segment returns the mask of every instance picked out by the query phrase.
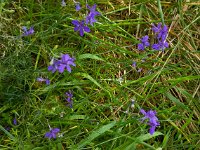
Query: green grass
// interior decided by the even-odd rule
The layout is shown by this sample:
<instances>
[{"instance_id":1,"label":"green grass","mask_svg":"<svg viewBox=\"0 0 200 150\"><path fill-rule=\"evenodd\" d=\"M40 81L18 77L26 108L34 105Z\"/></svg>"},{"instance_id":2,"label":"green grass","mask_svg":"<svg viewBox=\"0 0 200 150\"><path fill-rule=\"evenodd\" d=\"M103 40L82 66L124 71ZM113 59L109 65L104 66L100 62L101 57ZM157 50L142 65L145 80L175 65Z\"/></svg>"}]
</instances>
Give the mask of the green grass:
<instances>
[{"instance_id":1,"label":"green grass","mask_svg":"<svg viewBox=\"0 0 200 150\"><path fill-rule=\"evenodd\" d=\"M200 14L198 1L184 1L180 0L168 2L163 1L141 0L130 1L126 0L112 1L108 0L88 1L90 5L97 4L97 9L102 15L97 17L98 22L90 26L91 32L81 37L73 30L72 19L82 20L86 12L84 0L79 1L84 6L80 13L75 11L73 1L69 0L66 7L61 7L60 2L52 0L36 1L29 0L19 1L1 0L0 7L0 133L0 149L4 150L11 149L39 150L52 149L65 150L63 149L126 150L140 149L189 150L200 149L200 132L199 128L200 122L200 59L199 34ZM152 45L154 41L151 29L151 23L164 22L169 28L168 40L170 47L163 52L147 48L144 52L138 51L137 46L141 37L148 34ZM58 57L65 52L75 57L77 66L72 68L72 74L66 71L62 74L48 72L47 69L52 57ZM156 110L160 125L152 136L148 133L149 127L138 120L143 117L139 112L140 108L147 110ZM62 129L58 138L49 140L43 136L49 131L49 124L52 128L56 127ZM29 26L34 25L35 34L27 37L19 38L22 33L22 26ZM69 90L73 90L73 109L66 106L65 93ZM52 82L49 86L37 82L36 78L41 76L48 77ZM137 61L137 66L144 69L139 72L131 66L133 61ZM18 125L13 125L13 118L17 118ZM136 106L130 107L133 98ZM6 130L8 126L11 130ZM146 61L142 62L143 57Z\"/></svg>"}]
</instances>

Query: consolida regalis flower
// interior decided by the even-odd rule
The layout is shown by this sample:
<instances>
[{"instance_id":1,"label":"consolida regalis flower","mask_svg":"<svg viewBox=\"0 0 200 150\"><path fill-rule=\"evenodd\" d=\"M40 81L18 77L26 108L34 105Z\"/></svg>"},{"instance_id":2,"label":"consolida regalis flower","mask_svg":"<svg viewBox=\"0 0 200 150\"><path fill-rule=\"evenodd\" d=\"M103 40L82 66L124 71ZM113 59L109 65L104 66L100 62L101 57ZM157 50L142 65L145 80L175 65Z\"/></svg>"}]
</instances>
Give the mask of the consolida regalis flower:
<instances>
[{"instance_id":1,"label":"consolida regalis flower","mask_svg":"<svg viewBox=\"0 0 200 150\"><path fill-rule=\"evenodd\" d=\"M139 50L143 50L147 47L150 46L149 40L148 42L149 36L147 35L145 36L144 36L140 39L141 43L138 44L138 48Z\"/></svg>"},{"instance_id":2,"label":"consolida regalis flower","mask_svg":"<svg viewBox=\"0 0 200 150\"><path fill-rule=\"evenodd\" d=\"M80 3L76 3L75 7L76 9L76 11L82 10L81 9Z\"/></svg>"},{"instance_id":3,"label":"consolida regalis flower","mask_svg":"<svg viewBox=\"0 0 200 150\"><path fill-rule=\"evenodd\" d=\"M85 21L84 20L80 21L76 20L73 20L72 23L75 27L74 26L74 31L79 31L80 32L80 36L83 36L84 34L84 32L90 32L90 28L86 26L85 25Z\"/></svg>"},{"instance_id":4,"label":"consolida regalis flower","mask_svg":"<svg viewBox=\"0 0 200 150\"><path fill-rule=\"evenodd\" d=\"M28 36L33 34L34 32L33 26L32 28L31 26L29 30L28 31L27 27L23 26L22 28L24 32L22 36Z\"/></svg>"},{"instance_id":5,"label":"consolida regalis flower","mask_svg":"<svg viewBox=\"0 0 200 150\"><path fill-rule=\"evenodd\" d=\"M71 73L71 66L76 66L76 64L74 62L75 59L71 57L67 54L63 54L61 57L61 60L54 60L52 65L48 66L48 71L52 71L52 73L53 73L58 70L58 72L63 73L65 69L70 73Z\"/></svg>"},{"instance_id":6,"label":"consolida regalis flower","mask_svg":"<svg viewBox=\"0 0 200 150\"><path fill-rule=\"evenodd\" d=\"M159 121L158 123L158 118L156 116L157 112L156 114L156 111L154 111L150 110L146 112L144 109L141 109L140 111L144 116L142 119L143 122L144 120L148 119L148 125L150 125L150 129L149 132L152 136L155 131L156 127L160 125Z\"/></svg>"},{"instance_id":7,"label":"consolida regalis flower","mask_svg":"<svg viewBox=\"0 0 200 150\"><path fill-rule=\"evenodd\" d=\"M95 16L100 15L100 13L96 11L96 4L94 4L94 5L90 7L88 4L87 7L90 11L88 15L86 17L86 24L90 24L89 23L93 26L93 23L97 22L96 18L95 20Z\"/></svg>"},{"instance_id":8,"label":"consolida regalis flower","mask_svg":"<svg viewBox=\"0 0 200 150\"><path fill-rule=\"evenodd\" d=\"M167 41L166 40L168 32L168 28L165 24L162 28L162 23L158 23L158 24L157 26L153 24L152 25L152 30L156 35L156 37L158 41L158 43L152 45L152 48L156 50L160 50L164 51L164 49L169 47L169 45Z\"/></svg>"},{"instance_id":9,"label":"consolida regalis flower","mask_svg":"<svg viewBox=\"0 0 200 150\"><path fill-rule=\"evenodd\" d=\"M60 133L60 129L58 128L54 128L49 131L51 132L47 132L45 135L45 137L50 139L53 138L55 139L58 133L59 131Z\"/></svg>"}]
</instances>

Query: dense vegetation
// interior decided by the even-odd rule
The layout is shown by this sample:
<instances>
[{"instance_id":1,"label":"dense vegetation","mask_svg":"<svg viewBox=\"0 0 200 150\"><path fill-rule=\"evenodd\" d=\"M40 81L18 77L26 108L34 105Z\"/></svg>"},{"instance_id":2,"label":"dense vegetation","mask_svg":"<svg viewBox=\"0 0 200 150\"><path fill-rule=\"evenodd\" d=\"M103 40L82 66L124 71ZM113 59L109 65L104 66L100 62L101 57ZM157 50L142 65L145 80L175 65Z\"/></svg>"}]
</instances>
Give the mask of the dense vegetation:
<instances>
[{"instance_id":1,"label":"dense vegetation","mask_svg":"<svg viewBox=\"0 0 200 150\"><path fill-rule=\"evenodd\" d=\"M27 150L64 149L126 150L141 149L189 150L200 149L200 69L200 13L198 1L182 0L169 1L137 0L82 0L78 3L72 0L63 1L59 0L22 0L1 0L0 7L0 140L0 149L23 149Z\"/></svg>"}]
</instances>

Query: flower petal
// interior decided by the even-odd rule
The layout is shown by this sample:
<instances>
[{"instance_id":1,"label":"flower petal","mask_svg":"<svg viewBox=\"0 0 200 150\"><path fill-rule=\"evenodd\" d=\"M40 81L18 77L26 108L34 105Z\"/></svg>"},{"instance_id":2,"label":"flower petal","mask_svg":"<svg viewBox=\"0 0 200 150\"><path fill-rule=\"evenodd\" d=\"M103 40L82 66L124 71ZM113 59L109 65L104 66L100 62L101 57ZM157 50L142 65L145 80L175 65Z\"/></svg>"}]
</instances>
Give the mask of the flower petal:
<instances>
[{"instance_id":1,"label":"flower petal","mask_svg":"<svg viewBox=\"0 0 200 150\"><path fill-rule=\"evenodd\" d=\"M71 68L68 64L66 67L68 72L72 73L71 72Z\"/></svg>"},{"instance_id":2,"label":"flower petal","mask_svg":"<svg viewBox=\"0 0 200 150\"><path fill-rule=\"evenodd\" d=\"M45 83L46 81L46 85L49 85L50 84L50 80L48 79L46 79Z\"/></svg>"},{"instance_id":3,"label":"flower petal","mask_svg":"<svg viewBox=\"0 0 200 150\"><path fill-rule=\"evenodd\" d=\"M65 68L65 65L61 64L58 68L58 71L61 73L63 73Z\"/></svg>"},{"instance_id":4,"label":"flower petal","mask_svg":"<svg viewBox=\"0 0 200 150\"><path fill-rule=\"evenodd\" d=\"M84 26L84 31L86 32L90 32L90 28L86 26Z\"/></svg>"},{"instance_id":5,"label":"flower petal","mask_svg":"<svg viewBox=\"0 0 200 150\"><path fill-rule=\"evenodd\" d=\"M153 43L152 48L156 50L160 50L161 48L159 44L154 44Z\"/></svg>"},{"instance_id":6,"label":"flower petal","mask_svg":"<svg viewBox=\"0 0 200 150\"><path fill-rule=\"evenodd\" d=\"M53 133L57 133L60 132L60 129L58 128L54 128L50 131Z\"/></svg>"},{"instance_id":7,"label":"flower petal","mask_svg":"<svg viewBox=\"0 0 200 150\"><path fill-rule=\"evenodd\" d=\"M51 137L52 139L52 133L51 132L47 132L45 135L45 137L50 139Z\"/></svg>"},{"instance_id":8,"label":"flower petal","mask_svg":"<svg viewBox=\"0 0 200 150\"><path fill-rule=\"evenodd\" d=\"M68 54L64 54L63 56L62 54L62 62L65 63L70 59L70 56Z\"/></svg>"},{"instance_id":9,"label":"flower petal","mask_svg":"<svg viewBox=\"0 0 200 150\"><path fill-rule=\"evenodd\" d=\"M144 109L140 109L140 113L143 113L141 114L146 115L146 111Z\"/></svg>"},{"instance_id":10,"label":"flower petal","mask_svg":"<svg viewBox=\"0 0 200 150\"><path fill-rule=\"evenodd\" d=\"M84 34L84 32L82 28L80 30L80 36L83 36Z\"/></svg>"},{"instance_id":11,"label":"flower petal","mask_svg":"<svg viewBox=\"0 0 200 150\"><path fill-rule=\"evenodd\" d=\"M144 50L144 45L141 43L139 43L138 46L138 50Z\"/></svg>"},{"instance_id":12,"label":"flower petal","mask_svg":"<svg viewBox=\"0 0 200 150\"><path fill-rule=\"evenodd\" d=\"M79 26L79 21L77 20L73 20L72 23L73 25L78 26Z\"/></svg>"},{"instance_id":13,"label":"flower petal","mask_svg":"<svg viewBox=\"0 0 200 150\"><path fill-rule=\"evenodd\" d=\"M156 126L151 126L149 130L149 132L152 136L154 134Z\"/></svg>"}]
</instances>

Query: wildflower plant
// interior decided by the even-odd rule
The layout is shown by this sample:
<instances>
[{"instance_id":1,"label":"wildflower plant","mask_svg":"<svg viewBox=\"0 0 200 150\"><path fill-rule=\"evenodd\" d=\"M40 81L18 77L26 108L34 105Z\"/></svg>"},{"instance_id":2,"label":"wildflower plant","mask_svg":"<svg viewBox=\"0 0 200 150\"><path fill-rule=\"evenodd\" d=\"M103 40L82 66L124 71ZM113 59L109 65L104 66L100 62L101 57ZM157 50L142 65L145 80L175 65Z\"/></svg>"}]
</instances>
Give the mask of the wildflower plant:
<instances>
[{"instance_id":1,"label":"wildflower plant","mask_svg":"<svg viewBox=\"0 0 200 150\"><path fill-rule=\"evenodd\" d=\"M154 24L152 24L152 31L154 32L156 40L157 40L157 43L155 43L152 45L152 49L156 50L160 50L164 51L165 48L168 48L169 45L167 41L166 40L168 32L168 27L166 25L162 26L162 23L158 23L157 26ZM140 43L138 45L138 50L144 50L145 48L150 46L149 40L149 36L147 35L145 36L144 36L140 39Z\"/></svg>"},{"instance_id":2,"label":"wildflower plant","mask_svg":"<svg viewBox=\"0 0 200 150\"><path fill-rule=\"evenodd\" d=\"M51 71L53 73L56 71L60 72L58 73L63 73L65 69L66 70L70 73L71 73L71 66L76 66L75 62L74 64L75 58L70 57L69 54L64 54L62 55L60 60L53 60L53 65L52 63L49 67L48 65L48 71Z\"/></svg>"},{"instance_id":3,"label":"wildflower plant","mask_svg":"<svg viewBox=\"0 0 200 150\"><path fill-rule=\"evenodd\" d=\"M149 40L149 36L147 35L145 36L143 36L140 40L141 43L138 44L138 50L144 50L145 48L150 46Z\"/></svg>"},{"instance_id":4,"label":"wildflower plant","mask_svg":"<svg viewBox=\"0 0 200 150\"><path fill-rule=\"evenodd\" d=\"M84 35L84 32L90 32L90 28L85 25L85 21L84 20L80 21L76 20L73 20L72 23L75 27L74 26L74 31L79 31L81 37L82 36Z\"/></svg>"},{"instance_id":5,"label":"wildflower plant","mask_svg":"<svg viewBox=\"0 0 200 150\"><path fill-rule=\"evenodd\" d=\"M76 11L80 11L81 9L80 3L78 3L80 2L76 3L75 7Z\"/></svg>"},{"instance_id":6,"label":"wildflower plant","mask_svg":"<svg viewBox=\"0 0 200 150\"><path fill-rule=\"evenodd\" d=\"M140 112L145 116L140 120L143 122L145 121L143 120L148 120L148 124L150 127L149 132L152 136L154 134L156 127L160 125L159 121L158 123L158 118L156 116L157 112L156 114L156 111L150 110L146 112L144 109L141 109Z\"/></svg>"},{"instance_id":7,"label":"wildflower plant","mask_svg":"<svg viewBox=\"0 0 200 150\"><path fill-rule=\"evenodd\" d=\"M89 1L60 0L55 2L26 0L18 2L12 1L5 1L0 4L1 9L0 26L0 98L1 102L0 127L1 147L13 149L91 149L177 149L198 149L199 135L198 121L199 115L199 78L198 65L199 59L197 50L199 41L197 32L198 26L198 5L190 2L185 3L153 1L149 5L148 1L97 1L97 5ZM37 34L29 40L23 40L36 33L35 26L18 29L25 22L30 21L37 26ZM157 2L163 4L164 13L160 18L157 14L163 12L156 8ZM163 54L157 51L165 51L169 46L169 40L174 47L173 51ZM147 110L141 109L139 120L136 110L144 105ZM156 111L152 108L157 108L163 119L162 125ZM142 32L144 24L153 27ZM167 25L160 23L150 24L161 19ZM54 128L48 127L48 119ZM51 78L51 86L42 86L42 84L50 84ZM138 43L135 35L140 35ZM10 131L5 131L6 127L11 127ZM170 26L172 35L168 36ZM49 64L48 58L54 56ZM101 23L96 24L100 19L102 15ZM147 132L142 132L147 126ZM97 8L102 9L101 14ZM94 35L94 29L98 32ZM34 76L40 74L45 76ZM151 34L146 35L146 31Z\"/></svg>"},{"instance_id":8,"label":"wildflower plant","mask_svg":"<svg viewBox=\"0 0 200 150\"><path fill-rule=\"evenodd\" d=\"M29 28L31 29L28 30L26 26L23 26L22 28L23 32L24 32L22 36L28 36L33 34L34 32L33 26Z\"/></svg>"},{"instance_id":9,"label":"wildflower plant","mask_svg":"<svg viewBox=\"0 0 200 150\"><path fill-rule=\"evenodd\" d=\"M100 13L96 11L96 4L95 4L92 6L87 5L87 7L90 11L88 15L86 17L86 24L91 24L93 27L93 23L97 22L98 21L94 18L98 15L100 15Z\"/></svg>"},{"instance_id":10,"label":"wildflower plant","mask_svg":"<svg viewBox=\"0 0 200 150\"><path fill-rule=\"evenodd\" d=\"M162 26L162 23L158 23L157 26L154 24L152 24L152 31L153 31L158 42L158 43L153 44L152 47L154 50L160 50L164 51L165 48L168 48L169 45L167 41L166 40L168 32L168 27L166 25Z\"/></svg>"},{"instance_id":11,"label":"wildflower plant","mask_svg":"<svg viewBox=\"0 0 200 150\"><path fill-rule=\"evenodd\" d=\"M54 138L54 140L57 136L57 135L60 131L60 129L58 128L51 128L53 129L49 129L51 130L45 134L45 138L49 138L50 139Z\"/></svg>"},{"instance_id":12,"label":"wildflower plant","mask_svg":"<svg viewBox=\"0 0 200 150\"><path fill-rule=\"evenodd\" d=\"M82 36L84 35L84 32L90 32L90 28L86 25L90 25L89 24L93 26L95 22L96 22L98 21L94 18L98 15L99 15L101 14L97 11L96 10L96 4L95 4L92 6L87 5L87 7L90 11L86 16L86 18L85 19L80 21L78 20L73 20L72 23L74 26L74 31L79 31L81 37ZM81 9L80 4L81 3L76 3L76 11L79 11Z\"/></svg>"}]
</instances>

